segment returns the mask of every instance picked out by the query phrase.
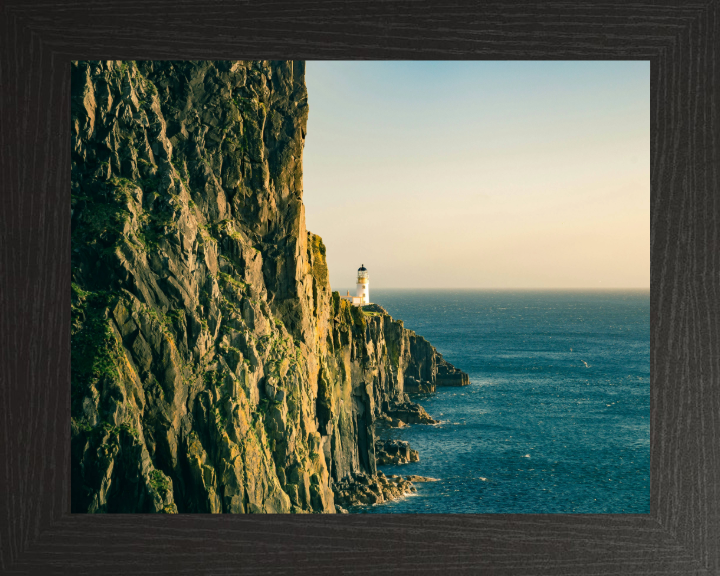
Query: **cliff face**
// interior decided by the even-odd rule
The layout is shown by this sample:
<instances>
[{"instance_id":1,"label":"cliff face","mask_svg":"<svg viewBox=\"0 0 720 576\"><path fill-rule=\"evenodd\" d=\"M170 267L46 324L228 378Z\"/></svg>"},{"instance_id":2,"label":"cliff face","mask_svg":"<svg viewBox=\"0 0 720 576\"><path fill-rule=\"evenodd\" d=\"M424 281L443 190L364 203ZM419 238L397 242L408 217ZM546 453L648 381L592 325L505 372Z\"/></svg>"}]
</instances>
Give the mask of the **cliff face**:
<instances>
[{"instance_id":1,"label":"cliff face","mask_svg":"<svg viewBox=\"0 0 720 576\"><path fill-rule=\"evenodd\" d=\"M405 380L432 388L453 370L430 345L379 308L355 309L330 291L323 240L306 231L302 193L302 155L308 112L303 62L109 62L74 62L72 69L72 506L73 512L336 512L333 488L343 479L376 474L374 422L383 412L418 410L405 395Z\"/></svg>"}]
</instances>

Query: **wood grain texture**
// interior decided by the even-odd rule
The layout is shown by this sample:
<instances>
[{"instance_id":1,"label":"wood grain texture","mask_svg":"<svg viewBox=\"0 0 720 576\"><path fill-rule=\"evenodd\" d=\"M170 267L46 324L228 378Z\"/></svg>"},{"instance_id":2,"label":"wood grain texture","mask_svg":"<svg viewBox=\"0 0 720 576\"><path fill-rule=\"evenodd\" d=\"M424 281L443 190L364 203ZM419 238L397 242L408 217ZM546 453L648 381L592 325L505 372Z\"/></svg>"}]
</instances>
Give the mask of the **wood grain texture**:
<instances>
[{"instance_id":1,"label":"wood grain texture","mask_svg":"<svg viewBox=\"0 0 720 576\"><path fill-rule=\"evenodd\" d=\"M504 3L401 1L230 2L65 0L58 2L3 2L0 8L0 334L0 573L21 574L511 574L515 575L720 574L720 244L719 239L720 93L719 78L720 18L717 1L570 2ZM69 514L70 226L69 60L74 59L386 59L643 59L651 61L651 515L539 515L205 516L82 516Z\"/></svg>"}]
</instances>

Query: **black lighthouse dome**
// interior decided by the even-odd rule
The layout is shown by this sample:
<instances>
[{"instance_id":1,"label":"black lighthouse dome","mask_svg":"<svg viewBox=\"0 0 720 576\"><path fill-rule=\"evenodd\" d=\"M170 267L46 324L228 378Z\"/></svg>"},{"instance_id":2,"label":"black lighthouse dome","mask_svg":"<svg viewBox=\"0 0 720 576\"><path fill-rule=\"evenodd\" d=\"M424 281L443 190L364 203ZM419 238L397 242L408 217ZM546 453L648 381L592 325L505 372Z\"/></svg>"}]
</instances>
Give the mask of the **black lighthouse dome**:
<instances>
[{"instance_id":1,"label":"black lighthouse dome","mask_svg":"<svg viewBox=\"0 0 720 576\"><path fill-rule=\"evenodd\" d=\"M363 263L359 269L358 268L359 273L360 271L364 271L368 270L364 267L364 264Z\"/></svg>"}]
</instances>

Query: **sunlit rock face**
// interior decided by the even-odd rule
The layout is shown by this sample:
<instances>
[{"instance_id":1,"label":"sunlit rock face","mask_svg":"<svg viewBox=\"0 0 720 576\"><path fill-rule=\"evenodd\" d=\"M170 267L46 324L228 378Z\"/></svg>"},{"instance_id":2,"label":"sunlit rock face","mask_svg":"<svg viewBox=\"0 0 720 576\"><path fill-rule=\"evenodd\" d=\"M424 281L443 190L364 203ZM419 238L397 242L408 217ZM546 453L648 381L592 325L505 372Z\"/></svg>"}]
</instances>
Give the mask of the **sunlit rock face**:
<instances>
[{"instance_id":1,"label":"sunlit rock face","mask_svg":"<svg viewBox=\"0 0 720 576\"><path fill-rule=\"evenodd\" d=\"M72 64L72 508L73 512L335 513L333 483L356 477L377 478L374 423L389 407L408 406L404 377L434 388L439 372L452 373L434 348L378 307L366 310L350 306L330 290L323 240L306 230L302 191L302 154L309 113L303 62L75 62Z\"/></svg>"}]
</instances>

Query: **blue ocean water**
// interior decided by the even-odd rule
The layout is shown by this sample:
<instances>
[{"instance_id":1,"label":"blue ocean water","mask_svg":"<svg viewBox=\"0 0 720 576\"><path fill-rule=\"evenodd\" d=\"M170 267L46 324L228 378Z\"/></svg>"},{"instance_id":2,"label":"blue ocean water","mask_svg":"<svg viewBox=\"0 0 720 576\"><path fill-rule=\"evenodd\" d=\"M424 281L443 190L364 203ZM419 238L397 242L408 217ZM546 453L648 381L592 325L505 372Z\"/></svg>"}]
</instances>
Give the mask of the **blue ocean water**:
<instances>
[{"instance_id":1,"label":"blue ocean water","mask_svg":"<svg viewBox=\"0 0 720 576\"><path fill-rule=\"evenodd\" d=\"M438 478L439 482L417 483L417 495L363 510L370 513L649 513L650 444L649 291L399 291L374 289L371 298L408 327L429 340L451 363L470 374L470 386L462 388L439 388L435 394L415 399L435 418L443 422L435 426L418 425L390 431L387 437L406 440L420 453L420 463L380 467L387 474L413 474Z\"/></svg>"}]
</instances>

